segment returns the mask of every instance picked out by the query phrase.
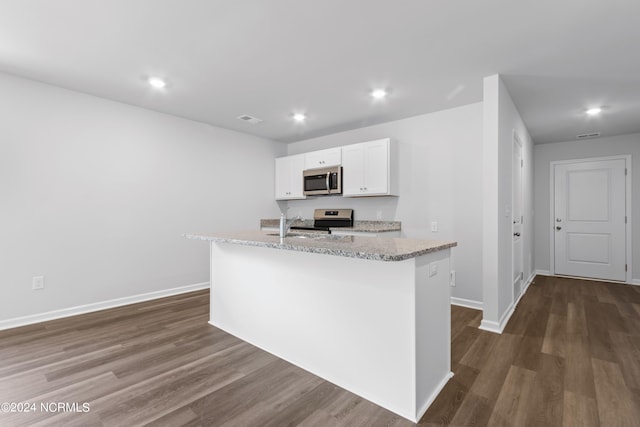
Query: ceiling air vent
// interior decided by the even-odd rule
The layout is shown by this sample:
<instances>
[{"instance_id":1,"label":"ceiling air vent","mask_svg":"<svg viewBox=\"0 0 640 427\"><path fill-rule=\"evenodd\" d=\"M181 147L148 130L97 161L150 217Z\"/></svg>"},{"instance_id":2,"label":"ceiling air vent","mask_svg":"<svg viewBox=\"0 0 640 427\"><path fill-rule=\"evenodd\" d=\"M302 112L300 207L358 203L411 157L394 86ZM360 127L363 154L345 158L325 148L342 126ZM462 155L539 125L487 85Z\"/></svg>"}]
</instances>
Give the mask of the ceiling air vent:
<instances>
[{"instance_id":1,"label":"ceiling air vent","mask_svg":"<svg viewBox=\"0 0 640 427\"><path fill-rule=\"evenodd\" d=\"M576 137L579 141L581 139L594 138L600 136L600 132L595 132L593 133L581 134L576 136Z\"/></svg>"},{"instance_id":2,"label":"ceiling air vent","mask_svg":"<svg viewBox=\"0 0 640 427\"><path fill-rule=\"evenodd\" d=\"M243 121L253 124L257 124L262 122L264 120L248 115L240 115L242 116L238 116L237 118Z\"/></svg>"}]
</instances>

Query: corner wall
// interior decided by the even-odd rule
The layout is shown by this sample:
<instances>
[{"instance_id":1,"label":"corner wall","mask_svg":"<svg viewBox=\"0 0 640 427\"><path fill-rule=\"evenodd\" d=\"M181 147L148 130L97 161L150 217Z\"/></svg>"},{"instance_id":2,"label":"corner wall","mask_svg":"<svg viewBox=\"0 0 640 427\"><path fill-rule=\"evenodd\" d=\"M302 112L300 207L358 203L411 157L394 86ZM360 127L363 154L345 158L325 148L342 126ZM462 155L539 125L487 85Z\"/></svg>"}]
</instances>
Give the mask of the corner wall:
<instances>
[{"instance_id":1,"label":"corner wall","mask_svg":"<svg viewBox=\"0 0 640 427\"><path fill-rule=\"evenodd\" d=\"M513 133L517 133L523 145L523 257L524 287L533 276L533 252L534 244L533 221L533 142L506 88L499 75L493 75L484 79L483 120L483 212L482 239L483 261L482 275L484 310L481 328L496 332L501 332L515 308L512 274L512 229Z\"/></svg>"},{"instance_id":2,"label":"corner wall","mask_svg":"<svg viewBox=\"0 0 640 427\"><path fill-rule=\"evenodd\" d=\"M312 218L314 208L354 208L356 220L376 220L379 211L383 220L397 220L402 222L403 236L413 238L457 240L458 244L452 251L452 268L456 270L456 286L451 289L454 301L482 309L482 288L479 278L482 267L482 218L480 213L482 204L482 102L465 106L307 140L289 144L288 154L295 154L389 137L398 143L400 197L380 197L346 198L338 196L319 197L287 202L290 215L301 215L306 218ZM438 232L430 232L431 221L438 222Z\"/></svg>"},{"instance_id":3,"label":"corner wall","mask_svg":"<svg viewBox=\"0 0 640 427\"><path fill-rule=\"evenodd\" d=\"M44 313L102 306L106 302L135 300L140 295L160 295L204 285L209 281L209 252L206 243L184 239L183 233L258 227L260 218L279 215L278 205L273 199L273 180L255 177L273 177L273 158L285 153L286 147L282 144L4 74L0 74L0 284L0 329L40 319ZM31 290L32 276L45 275L45 290Z\"/></svg>"}]
</instances>

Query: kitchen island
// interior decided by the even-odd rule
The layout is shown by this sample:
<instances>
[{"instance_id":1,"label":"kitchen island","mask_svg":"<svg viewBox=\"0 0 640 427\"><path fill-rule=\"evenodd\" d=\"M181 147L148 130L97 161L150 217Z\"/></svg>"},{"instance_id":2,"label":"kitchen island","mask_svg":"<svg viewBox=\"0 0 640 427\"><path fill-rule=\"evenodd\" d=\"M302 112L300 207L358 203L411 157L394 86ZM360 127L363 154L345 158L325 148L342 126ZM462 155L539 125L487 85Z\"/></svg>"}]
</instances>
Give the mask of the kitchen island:
<instances>
[{"instance_id":1,"label":"kitchen island","mask_svg":"<svg viewBox=\"0 0 640 427\"><path fill-rule=\"evenodd\" d=\"M263 231L196 234L186 237L211 241L211 324L412 421L418 421L450 377L450 325L449 252L456 242L389 238L301 234L283 238Z\"/></svg>"}]
</instances>

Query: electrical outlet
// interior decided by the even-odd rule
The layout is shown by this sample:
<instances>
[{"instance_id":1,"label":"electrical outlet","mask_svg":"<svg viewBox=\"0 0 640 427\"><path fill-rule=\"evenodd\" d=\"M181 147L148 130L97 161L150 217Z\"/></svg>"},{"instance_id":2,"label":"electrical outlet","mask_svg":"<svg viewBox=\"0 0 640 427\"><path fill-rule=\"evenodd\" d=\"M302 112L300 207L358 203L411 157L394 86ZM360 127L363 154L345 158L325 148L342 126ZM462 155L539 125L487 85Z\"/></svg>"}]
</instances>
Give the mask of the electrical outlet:
<instances>
[{"instance_id":1,"label":"electrical outlet","mask_svg":"<svg viewBox=\"0 0 640 427\"><path fill-rule=\"evenodd\" d=\"M436 262L429 264L429 277L432 277L438 274L438 265Z\"/></svg>"},{"instance_id":2,"label":"electrical outlet","mask_svg":"<svg viewBox=\"0 0 640 427\"><path fill-rule=\"evenodd\" d=\"M455 270L451 270L450 273L450 285L451 287L455 287L456 285L456 274Z\"/></svg>"},{"instance_id":3,"label":"electrical outlet","mask_svg":"<svg viewBox=\"0 0 640 427\"><path fill-rule=\"evenodd\" d=\"M32 289L35 290L39 290L44 289L44 276L34 276L32 279Z\"/></svg>"},{"instance_id":4,"label":"electrical outlet","mask_svg":"<svg viewBox=\"0 0 640 427\"><path fill-rule=\"evenodd\" d=\"M376 215L377 220L381 220L382 218L382 211L378 211L377 210Z\"/></svg>"},{"instance_id":5,"label":"electrical outlet","mask_svg":"<svg viewBox=\"0 0 640 427\"><path fill-rule=\"evenodd\" d=\"M432 221L431 224L431 232L437 232L438 230L438 225L437 221Z\"/></svg>"}]
</instances>

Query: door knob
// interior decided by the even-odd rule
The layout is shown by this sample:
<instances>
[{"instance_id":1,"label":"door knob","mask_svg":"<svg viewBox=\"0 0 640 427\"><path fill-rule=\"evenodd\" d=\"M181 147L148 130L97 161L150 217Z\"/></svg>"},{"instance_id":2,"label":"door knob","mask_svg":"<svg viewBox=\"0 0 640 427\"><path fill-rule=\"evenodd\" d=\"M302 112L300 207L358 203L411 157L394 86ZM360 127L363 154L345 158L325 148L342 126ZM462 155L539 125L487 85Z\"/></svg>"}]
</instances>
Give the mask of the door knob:
<instances>
[{"instance_id":1,"label":"door knob","mask_svg":"<svg viewBox=\"0 0 640 427\"><path fill-rule=\"evenodd\" d=\"M520 237L521 233L517 232L516 232L512 234L515 235L513 236Z\"/></svg>"},{"instance_id":2,"label":"door knob","mask_svg":"<svg viewBox=\"0 0 640 427\"><path fill-rule=\"evenodd\" d=\"M558 226L556 226L556 230L558 230L558 231L562 229L562 227Z\"/></svg>"},{"instance_id":3,"label":"door knob","mask_svg":"<svg viewBox=\"0 0 640 427\"><path fill-rule=\"evenodd\" d=\"M556 218L556 222L560 223L562 221L561 218Z\"/></svg>"}]
</instances>

